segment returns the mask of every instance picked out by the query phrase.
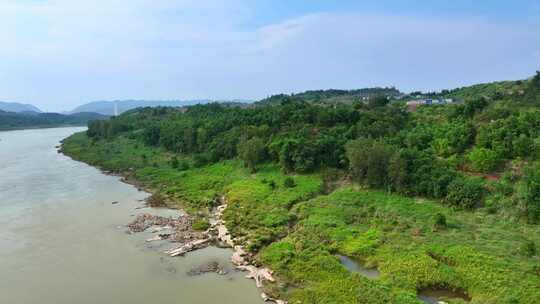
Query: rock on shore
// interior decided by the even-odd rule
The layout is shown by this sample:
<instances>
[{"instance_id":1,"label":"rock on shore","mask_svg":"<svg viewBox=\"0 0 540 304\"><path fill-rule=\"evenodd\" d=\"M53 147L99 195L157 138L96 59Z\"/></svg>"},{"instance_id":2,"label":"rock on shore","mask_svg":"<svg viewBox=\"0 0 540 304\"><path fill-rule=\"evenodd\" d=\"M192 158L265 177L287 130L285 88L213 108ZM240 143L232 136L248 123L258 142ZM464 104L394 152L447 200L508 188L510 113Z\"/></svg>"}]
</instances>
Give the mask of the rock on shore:
<instances>
[{"instance_id":1,"label":"rock on shore","mask_svg":"<svg viewBox=\"0 0 540 304\"><path fill-rule=\"evenodd\" d=\"M247 272L246 278L254 279L258 288L262 288L265 281L271 282L275 282L272 269L264 267L256 267L253 263L254 257L241 246L236 244L235 239L231 236L222 218L222 214L227 207L224 196L220 200L220 204L212 214L211 227L206 231L195 231L192 227L194 220L190 215L182 215L177 218L159 216L145 213L139 215L127 226L130 233L136 233L146 231L152 228L151 233L159 233L153 237L146 240L148 242L164 240L168 240L173 243L178 243L179 245L164 252L172 257L180 256L192 251L204 248L212 244L212 242L218 242L232 248L234 251L231 257L231 261L235 268L241 271ZM188 274L195 275L210 272L224 273L223 267L215 263L209 263L192 269ZM262 292L261 296L264 301L273 302L279 304L286 304L287 302L277 299L272 298Z\"/></svg>"},{"instance_id":2,"label":"rock on shore","mask_svg":"<svg viewBox=\"0 0 540 304\"><path fill-rule=\"evenodd\" d=\"M205 263L199 266L192 268L187 274L191 276L202 275L200 274L209 273L217 273L221 275L223 275L227 274L227 272L223 266L218 263L220 262L214 261L210 261L212 262Z\"/></svg>"},{"instance_id":3,"label":"rock on shore","mask_svg":"<svg viewBox=\"0 0 540 304\"><path fill-rule=\"evenodd\" d=\"M231 260L232 264L239 270L248 272L246 278L254 279L258 288L263 288L264 281L275 282L275 278L273 276L273 272L271 269L264 267L260 268L255 266L251 263L253 257L245 251L243 247L239 245L235 245L235 241L230 234L225 224L226 224L224 220L222 220L222 215L227 206L225 202L225 198L220 199L223 203L217 207L214 216L216 220L212 226L212 230L217 231L217 239L222 242L230 246L234 251ZM260 297L266 302L273 302L277 304L287 304L287 302L282 300L271 298L263 292Z\"/></svg>"}]
</instances>

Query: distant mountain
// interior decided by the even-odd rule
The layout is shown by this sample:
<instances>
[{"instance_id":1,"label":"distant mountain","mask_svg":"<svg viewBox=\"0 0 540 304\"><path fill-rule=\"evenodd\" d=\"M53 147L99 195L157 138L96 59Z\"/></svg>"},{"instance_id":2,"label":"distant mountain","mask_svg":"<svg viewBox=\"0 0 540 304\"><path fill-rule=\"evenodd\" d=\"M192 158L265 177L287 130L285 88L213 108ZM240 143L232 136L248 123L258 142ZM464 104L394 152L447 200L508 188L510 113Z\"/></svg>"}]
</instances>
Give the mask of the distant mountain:
<instances>
[{"instance_id":1,"label":"distant mountain","mask_svg":"<svg viewBox=\"0 0 540 304\"><path fill-rule=\"evenodd\" d=\"M116 101L96 101L81 105L77 107L68 113L91 112L99 113L105 115L115 115L115 103L117 108L117 114L120 114L124 112L135 108L144 107L154 107L161 106L174 107L178 107L200 103L207 103L211 100L194 100L188 101L172 100L168 101L164 100L158 100L154 101L148 100L120 100Z\"/></svg>"},{"instance_id":2,"label":"distant mountain","mask_svg":"<svg viewBox=\"0 0 540 304\"><path fill-rule=\"evenodd\" d=\"M108 116L96 113L89 113L85 112L66 115L65 114L51 113L22 112L18 113L14 112L0 111L0 130L2 130L32 128L39 128L63 126L74 125L86 125L88 121L93 120L106 119Z\"/></svg>"},{"instance_id":3,"label":"distant mountain","mask_svg":"<svg viewBox=\"0 0 540 304\"><path fill-rule=\"evenodd\" d=\"M360 101L368 98L377 96L398 97L402 95L400 91L392 87L376 87L372 88L367 88L351 90L339 90L335 89L321 90L313 90L295 94L287 95L289 94L280 94L269 97L257 102L257 104L270 105L278 105L287 100L298 100L310 102L334 104L339 103L351 103L355 101Z\"/></svg>"},{"instance_id":4,"label":"distant mountain","mask_svg":"<svg viewBox=\"0 0 540 304\"><path fill-rule=\"evenodd\" d=\"M143 107L156 107L160 106L169 107L180 107L198 104L204 104L214 102L233 104L248 104L254 102L251 100L236 99L232 100L222 100L200 99L193 100L127 100L105 101L96 101L84 104L67 113L93 112L111 116L115 114L115 103L116 105L117 111L116 115L133 109Z\"/></svg>"},{"instance_id":5,"label":"distant mountain","mask_svg":"<svg viewBox=\"0 0 540 304\"><path fill-rule=\"evenodd\" d=\"M0 111L13 112L36 112L40 113L41 111L40 109L32 105L13 102L6 102L0 101Z\"/></svg>"}]
</instances>

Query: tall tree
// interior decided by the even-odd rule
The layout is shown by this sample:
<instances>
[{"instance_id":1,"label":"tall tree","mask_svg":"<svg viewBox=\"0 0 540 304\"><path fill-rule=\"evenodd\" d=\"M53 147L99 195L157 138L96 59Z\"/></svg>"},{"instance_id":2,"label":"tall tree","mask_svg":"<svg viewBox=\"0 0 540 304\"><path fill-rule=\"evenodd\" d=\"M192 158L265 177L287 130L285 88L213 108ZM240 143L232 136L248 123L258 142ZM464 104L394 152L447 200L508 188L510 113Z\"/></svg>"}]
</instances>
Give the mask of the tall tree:
<instances>
[{"instance_id":1,"label":"tall tree","mask_svg":"<svg viewBox=\"0 0 540 304\"><path fill-rule=\"evenodd\" d=\"M265 145L263 141L257 137L256 137L240 142L238 146L238 152L239 156L243 161L245 166L249 168L252 172L256 172L256 168L257 164L258 164L264 160Z\"/></svg>"}]
</instances>

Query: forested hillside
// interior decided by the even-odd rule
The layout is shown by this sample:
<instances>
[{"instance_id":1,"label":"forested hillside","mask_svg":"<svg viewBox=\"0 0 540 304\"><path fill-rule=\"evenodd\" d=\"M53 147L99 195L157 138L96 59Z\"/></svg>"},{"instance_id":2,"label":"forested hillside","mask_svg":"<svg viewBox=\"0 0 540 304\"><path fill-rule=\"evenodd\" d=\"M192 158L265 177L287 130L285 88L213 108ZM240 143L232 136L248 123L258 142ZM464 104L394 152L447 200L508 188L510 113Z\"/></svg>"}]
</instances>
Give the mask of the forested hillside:
<instances>
[{"instance_id":1,"label":"forested hillside","mask_svg":"<svg viewBox=\"0 0 540 304\"><path fill-rule=\"evenodd\" d=\"M0 111L0 130L18 129L27 128L54 127L68 125L86 125L87 122L91 120L104 119L108 117L106 116L95 113L80 113L68 115L53 113L43 113L27 112L19 113Z\"/></svg>"},{"instance_id":2,"label":"forested hillside","mask_svg":"<svg viewBox=\"0 0 540 304\"><path fill-rule=\"evenodd\" d=\"M171 198L170 206L184 208L203 217L219 195L225 195L230 203L224 215L229 229L256 257L258 262L273 268L281 280L264 288L268 294L300 303L419 303L416 296L424 290L436 288L457 291L467 295L459 299L450 299L449 303L537 303L540 298L540 156L540 72L534 78L516 82L496 83L457 89L443 93L466 100L461 104L422 106L410 113L403 103L388 100L387 94L370 96L369 100L333 103L311 101L339 97L341 93L325 92L275 96L250 108L230 107L213 104L193 106L184 111L173 108L149 108L130 111L109 120L90 122L87 134L78 134L65 141L63 151L77 159L128 175ZM377 267L381 275L376 281L348 271L340 262L336 255L348 256L368 267Z\"/></svg>"}]
</instances>

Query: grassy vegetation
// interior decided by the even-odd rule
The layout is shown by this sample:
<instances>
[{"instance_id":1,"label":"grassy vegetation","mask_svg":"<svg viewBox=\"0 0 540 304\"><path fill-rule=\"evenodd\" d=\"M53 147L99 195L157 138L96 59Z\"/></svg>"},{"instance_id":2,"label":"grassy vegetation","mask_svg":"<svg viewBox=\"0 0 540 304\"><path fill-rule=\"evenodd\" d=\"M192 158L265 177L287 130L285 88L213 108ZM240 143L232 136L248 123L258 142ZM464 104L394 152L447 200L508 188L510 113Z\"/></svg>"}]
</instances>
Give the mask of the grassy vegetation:
<instances>
[{"instance_id":1,"label":"grassy vegetation","mask_svg":"<svg viewBox=\"0 0 540 304\"><path fill-rule=\"evenodd\" d=\"M540 296L538 269L540 259L536 256L529 256L522 250L528 243L540 244L540 227L502 220L498 216L479 211L474 212L454 210L434 201L403 197L382 192L345 186L327 195L321 195L322 178L317 174L287 176L274 164L263 164L254 175L238 161L229 161L183 170L173 168L170 163L171 156L158 148L143 146L128 138L119 138L114 141L93 142L82 132L64 141L63 150L69 155L107 170L127 172L145 185L170 196L169 207L185 207L192 212L206 211L218 195L225 194L230 204L224 216L233 235L243 239L249 250L257 252L260 262L273 268L281 280L277 283L266 287L269 292L291 300L306 303L418 303L415 293L425 287L438 286L463 289L472 297L472 303L535 303ZM371 280L350 272L340 264L335 254L347 255L379 269L382 278ZM445 217L445 226L436 224L437 215ZM201 218L196 225L201 229L207 225L207 221ZM287 178L294 179L294 187L284 186Z\"/></svg>"},{"instance_id":2,"label":"grassy vegetation","mask_svg":"<svg viewBox=\"0 0 540 304\"><path fill-rule=\"evenodd\" d=\"M276 290L304 303L415 303L416 291L426 287L441 286L465 290L473 299L472 303L536 303L540 296L538 273L534 274L533 266L539 262L539 258L530 258L519 253L520 244L529 239L540 243L540 229L534 226L517 227L483 215L448 209L435 202L402 197L376 191L356 190L351 187L345 187L331 194L300 203L292 209L299 222L288 237L265 248L260 254L261 259L298 288ZM334 255L338 253L352 257L371 265L376 265L381 273L381 279L373 281L346 272ZM437 214L444 214L448 222L448 227L444 229L435 227L434 219ZM341 299L335 302L328 300L327 296ZM345 296L342 291L345 285L349 289Z\"/></svg>"},{"instance_id":3,"label":"grassy vegetation","mask_svg":"<svg viewBox=\"0 0 540 304\"><path fill-rule=\"evenodd\" d=\"M235 237L244 239L248 249L256 251L275 240L284 237L296 219L289 210L295 203L306 200L318 194L321 190L321 179L316 175L298 175L291 177L286 176L274 165L267 165L248 178L238 180L226 187L226 194L229 204L224 215L228 228ZM294 180L294 186L285 186L287 178Z\"/></svg>"},{"instance_id":4,"label":"grassy vegetation","mask_svg":"<svg viewBox=\"0 0 540 304\"><path fill-rule=\"evenodd\" d=\"M78 160L94 165L106 170L125 174L146 186L169 197L168 206L172 208L184 208L194 212L201 211L211 207L215 199L225 191L225 187L235 181L249 176L249 171L243 168L238 161L232 160L197 168L193 167L192 161L189 157L182 160L192 164L190 168L185 170L174 169L171 165L172 155L159 148L146 146L126 137L120 137L113 141L104 140L97 142L91 140L83 133L78 133L65 140L63 146L64 152Z\"/></svg>"}]
</instances>

